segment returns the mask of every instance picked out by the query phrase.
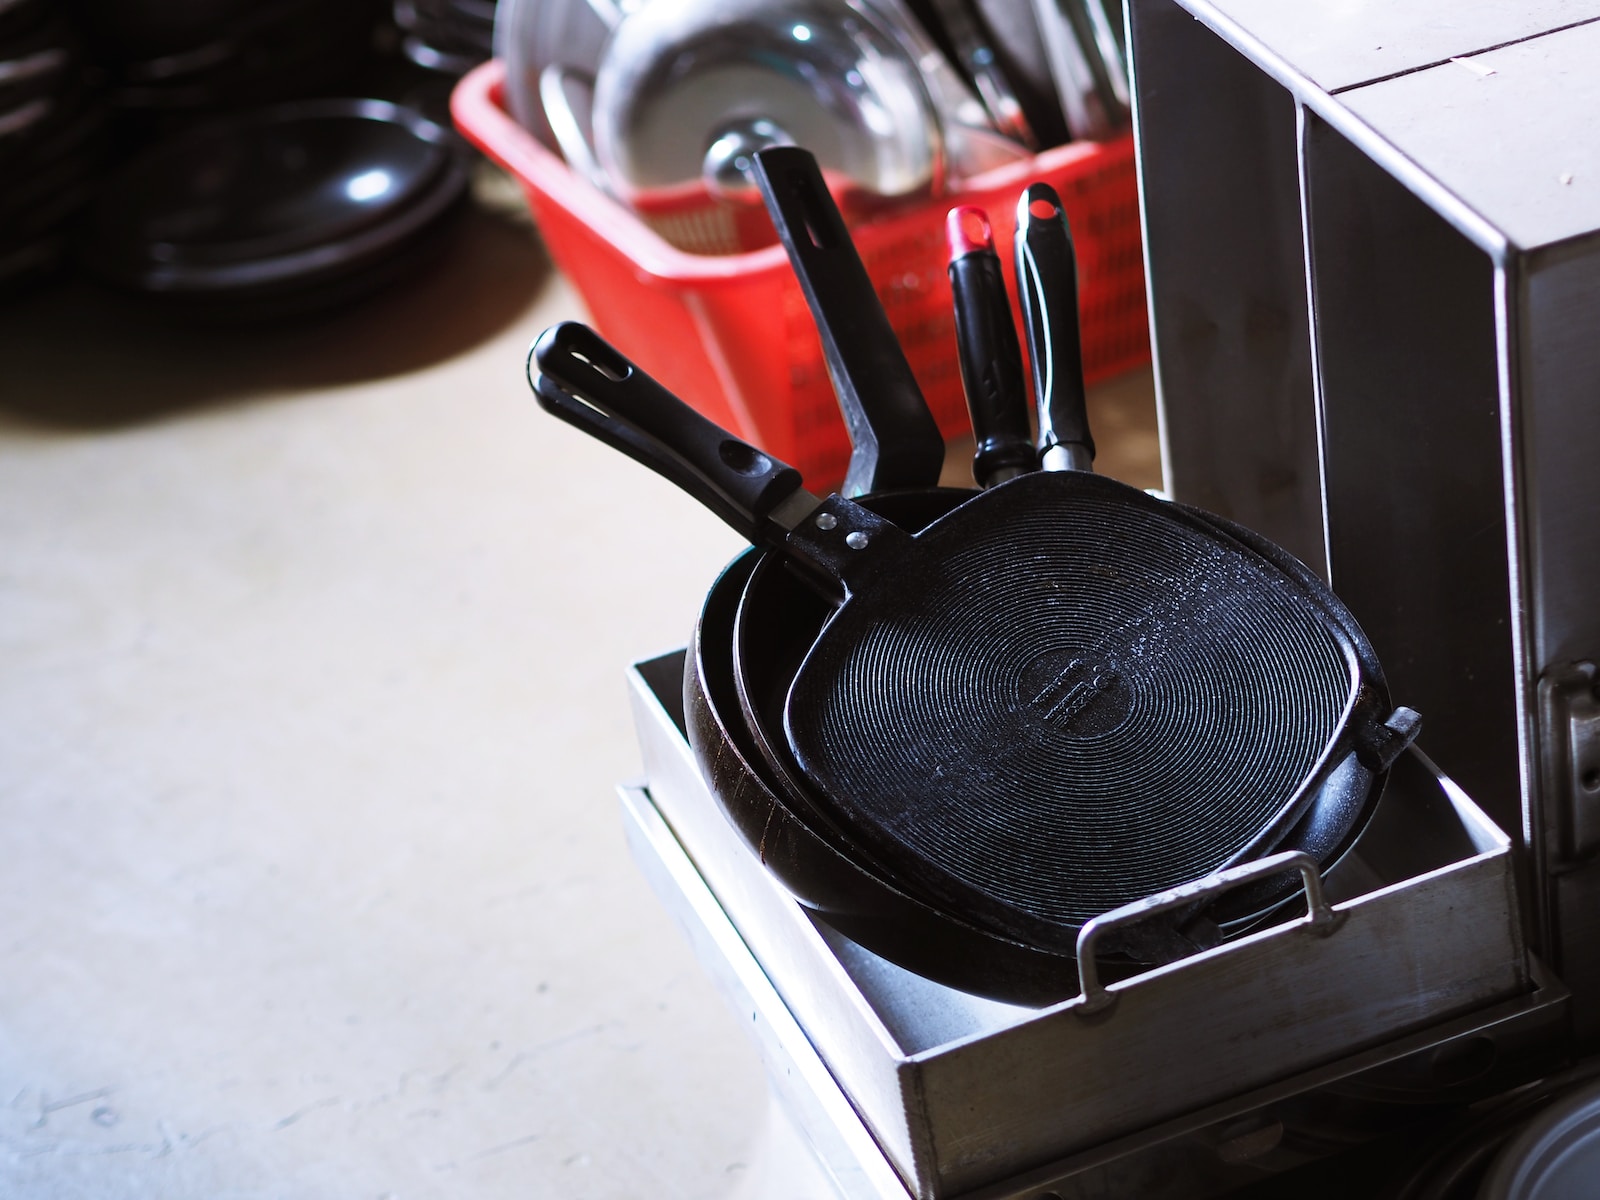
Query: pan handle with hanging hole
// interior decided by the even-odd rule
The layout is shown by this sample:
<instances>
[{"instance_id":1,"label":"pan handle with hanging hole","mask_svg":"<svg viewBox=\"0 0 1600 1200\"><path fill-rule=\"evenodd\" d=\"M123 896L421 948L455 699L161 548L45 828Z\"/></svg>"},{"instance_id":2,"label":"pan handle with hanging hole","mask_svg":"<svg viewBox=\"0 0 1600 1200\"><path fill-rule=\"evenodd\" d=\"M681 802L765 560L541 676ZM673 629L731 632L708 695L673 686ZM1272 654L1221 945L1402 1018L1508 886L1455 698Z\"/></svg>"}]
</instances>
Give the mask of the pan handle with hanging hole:
<instances>
[{"instance_id":1,"label":"pan handle with hanging hole","mask_svg":"<svg viewBox=\"0 0 1600 1200\"><path fill-rule=\"evenodd\" d=\"M805 296L819 334L827 366L854 449L840 494L852 497L875 491L932 487L938 484L944 459L944 441L813 154L801 148L786 145L756 152L752 172Z\"/></svg>"},{"instance_id":2,"label":"pan handle with hanging hole","mask_svg":"<svg viewBox=\"0 0 1600 1200\"><path fill-rule=\"evenodd\" d=\"M528 376L543 409L643 464L674 483L756 545L781 547L788 532L784 514L797 511L802 517L821 502L803 488L800 472L745 442L703 417L581 323L563 322L542 332L529 355Z\"/></svg>"},{"instance_id":3,"label":"pan handle with hanging hole","mask_svg":"<svg viewBox=\"0 0 1600 1200\"><path fill-rule=\"evenodd\" d=\"M1080 333L1076 259L1069 227L1057 193L1048 184L1036 183L1026 188L1018 199L1014 245L1015 273L1023 314L1038 416L1038 451L1045 469L1091 470L1095 451L1087 420Z\"/></svg>"},{"instance_id":4,"label":"pan handle with hanging hole","mask_svg":"<svg viewBox=\"0 0 1600 1200\"><path fill-rule=\"evenodd\" d=\"M974 480L986 488L1036 469L1038 462L1029 422L1021 353L988 215L975 205L951 208L946 221L946 239L949 250L947 269L952 295L959 365L975 439Z\"/></svg>"},{"instance_id":5,"label":"pan handle with hanging hole","mask_svg":"<svg viewBox=\"0 0 1600 1200\"><path fill-rule=\"evenodd\" d=\"M1087 922L1079 932L1076 947L1080 984L1079 1002L1073 1010L1082 1017L1100 1013L1112 1006L1118 997L1100 982L1095 944L1109 931L1134 925L1154 915L1171 910L1192 907L1230 889L1295 869L1301 873L1309 915L1300 922L1320 937L1333 933L1343 921L1326 900L1315 858L1303 851L1286 851L1226 869L1120 907Z\"/></svg>"}]
</instances>

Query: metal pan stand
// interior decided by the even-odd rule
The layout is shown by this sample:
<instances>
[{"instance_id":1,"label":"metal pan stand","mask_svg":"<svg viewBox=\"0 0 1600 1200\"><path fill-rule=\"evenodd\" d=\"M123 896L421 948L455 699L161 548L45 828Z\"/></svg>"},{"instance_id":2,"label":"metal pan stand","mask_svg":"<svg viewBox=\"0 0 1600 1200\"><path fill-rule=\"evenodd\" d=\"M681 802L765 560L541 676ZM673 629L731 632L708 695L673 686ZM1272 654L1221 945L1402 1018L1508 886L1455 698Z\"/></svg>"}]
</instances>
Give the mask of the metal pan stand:
<instances>
[{"instance_id":1,"label":"metal pan stand","mask_svg":"<svg viewBox=\"0 0 1600 1200\"><path fill-rule=\"evenodd\" d=\"M729 825L704 786L683 731L680 651L638 664L630 674L634 715L647 776L646 788L624 791L624 815L635 856L737 1012L749 1015L773 1085L843 1197L992 1200L1134 1195L1156 1199L1216 1195L1537 1075L1553 1064L1537 1051L1561 1042L1567 996L1525 953L1512 881L1510 843L1461 790L1414 752L1397 763L1389 793L1359 849L1320 887L1309 873L1310 914L1109 986L1089 975L1063 980L1061 1002L1040 1008L1005 1005L933 984L879 959L812 917L775 883Z\"/></svg>"},{"instance_id":2,"label":"metal pan stand","mask_svg":"<svg viewBox=\"0 0 1600 1200\"><path fill-rule=\"evenodd\" d=\"M1600 0L1333 2L1329 0L1129 0L1135 116L1166 486L1173 497L1230 516L1320 567L1371 638L1396 692L1429 716L1421 746L1512 836L1527 942L1572 990L1577 1046L1600 1046L1600 720L1594 666L1600 654L1600 407L1593 402L1600 364L1600 76Z\"/></svg>"}]
</instances>

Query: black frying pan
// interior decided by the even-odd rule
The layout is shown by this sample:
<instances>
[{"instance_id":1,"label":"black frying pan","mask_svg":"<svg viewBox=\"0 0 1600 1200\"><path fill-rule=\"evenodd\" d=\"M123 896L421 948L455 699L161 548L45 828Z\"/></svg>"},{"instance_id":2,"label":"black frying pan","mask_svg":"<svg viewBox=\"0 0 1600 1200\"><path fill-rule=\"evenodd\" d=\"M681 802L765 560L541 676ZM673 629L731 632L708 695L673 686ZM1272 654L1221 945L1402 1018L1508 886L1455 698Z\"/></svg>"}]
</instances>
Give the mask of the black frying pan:
<instances>
[{"instance_id":1,"label":"black frying pan","mask_svg":"<svg viewBox=\"0 0 1600 1200\"><path fill-rule=\"evenodd\" d=\"M793 585L779 558L768 558L752 573L737 621L737 681L745 723L759 746L761 759L794 810L806 814L811 827L837 848L903 888L916 889L915 881L897 875L828 817L826 804L817 802L777 737L762 737L762 731L780 727L789 684L832 607ZM1019 222L1018 276L1030 282L1023 290L1037 391L1041 400L1039 457L1052 464L1088 466L1093 451L1082 400L1071 248L1053 191L1038 187L1025 196L1019 210L1039 206L1053 221ZM974 473L985 479L997 467L1015 467L1019 445L1034 459L1021 392L1020 360L991 243L985 255L958 253L951 265L963 372L978 442ZM1301 848L1328 866L1354 841L1383 784L1355 760L1346 760L1282 842L1267 849ZM1234 930L1269 911L1275 902L1295 893L1293 879L1267 882L1223 898L1206 915ZM1199 513L1195 514L1244 541L1314 592L1321 584L1296 560L1246 531ZM1192 940L1164 931L1149 931L1139 943L1121 948L1141 958L1163 958L1195 948ZM1382 679L1376 662L1356 628L1349 631L1370 677ZM786 877L782 868L777 872L803 899L806 883ZM1051 292L1061 293L1051 312L1039 301ZM952 215L952 245L959 228L958 213ZM944 497L941 512L961 497Z\"/></svg>"},{"instance_id":2,"label":"black frying pan","mask_svg":"<svg viewBox=\"0 0 1600 1200\"><path fill-rule=\"evenodd\" d=\"M535 346L541 404L678 482L757 544L771 548L839 602L794 679L783 720L792 751L841 829L942 906L1023 943L1069 953L1078 928L1096 914L1274 848L1307 814L1322 787L1353 752L1380 770L1394 742L1386 689L1348 633L1355 623L1336 601L1196 515L1101 477L1073 471L1025 474L966 502L916 536L838 494L821 499L804 490L797 472L704 420L581 324L548 329Z\"/></svg>"},{"instance_id":3,"label":"black frying pan","mask_svg":"<svg viewBox=\"0 0 1600 1200\"><path fill-rule=\"evenodd\" d=\"M846 596L797 671L783 714L793 757L850 833L937 901L1034 944L1066 949L1085 920L1120 904L1274 850L1309 817L1330 781L1381 769L1414 724L1394 728L1381 674L1349 612L1304 569L1294 571L1197 515L1083 472L1019 476L910 540L830 498L787 539L790 555L812 560ZM1020 210L1024 245L1029 241L1032 194ZM1071 251L1057 204L1051 226Z\"/></svg>"}]
</instances>

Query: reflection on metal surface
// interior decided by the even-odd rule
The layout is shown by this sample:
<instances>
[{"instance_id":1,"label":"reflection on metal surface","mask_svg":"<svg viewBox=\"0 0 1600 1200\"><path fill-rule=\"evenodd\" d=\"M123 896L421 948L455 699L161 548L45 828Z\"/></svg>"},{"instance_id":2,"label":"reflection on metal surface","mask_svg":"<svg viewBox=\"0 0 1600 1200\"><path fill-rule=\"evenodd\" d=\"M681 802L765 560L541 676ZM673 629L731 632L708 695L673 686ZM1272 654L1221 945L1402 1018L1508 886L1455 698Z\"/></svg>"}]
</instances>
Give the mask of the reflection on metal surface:
<instances>
[{"instance_id":1,"label":"reflection on metal surface","mask_svg":"<svg viewBox=\"0 0 1600 1200\"><path fill-rule=\"evenodd\" d=\"M827 166L868 191L897 197L926 188L941 179L943 147L937 114L915 63L870 9L847 0L788 0L777 6L758 0L721 0L713 5L648 5L618 24L596 72L594 142L596 156L615 189L630 198L708 181L705 171L719 172L722 156L708 157L708 148L733 135L765 126L768 143L805 145Z\"/></svg>"}]
</instances>

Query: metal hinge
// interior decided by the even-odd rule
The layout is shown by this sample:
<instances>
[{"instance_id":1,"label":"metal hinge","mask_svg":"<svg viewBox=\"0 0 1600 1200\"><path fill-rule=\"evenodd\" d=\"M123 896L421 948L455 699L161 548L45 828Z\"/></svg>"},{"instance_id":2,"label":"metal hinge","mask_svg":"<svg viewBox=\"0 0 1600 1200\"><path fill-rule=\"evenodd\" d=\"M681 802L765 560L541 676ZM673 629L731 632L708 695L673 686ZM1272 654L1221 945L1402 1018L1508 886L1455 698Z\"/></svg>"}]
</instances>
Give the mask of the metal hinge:
<instances>
[{"instance_id":1,"label":"metal hinge","mask_svg":"<svg viewBox=\"0 0 1600 1200\"><path fill-rule=\"evenodd\" d=\"M1593 662L1583 661L1551 667L1538 683L1541 736L1541 760L1546 872L1554 875L1572 870L1600 854L1600 700L1596 694L1600 673Z\"/></svg>"}]
</instances>

